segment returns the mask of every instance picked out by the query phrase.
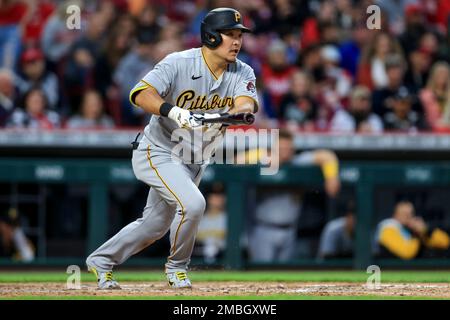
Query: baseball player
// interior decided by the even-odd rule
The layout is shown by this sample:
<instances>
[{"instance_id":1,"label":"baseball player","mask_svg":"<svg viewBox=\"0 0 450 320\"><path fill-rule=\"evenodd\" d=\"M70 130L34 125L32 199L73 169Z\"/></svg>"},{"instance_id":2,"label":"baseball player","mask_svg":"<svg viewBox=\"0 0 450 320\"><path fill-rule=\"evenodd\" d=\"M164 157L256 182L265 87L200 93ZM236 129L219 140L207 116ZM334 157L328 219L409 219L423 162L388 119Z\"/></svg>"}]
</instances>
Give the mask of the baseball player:
<instances>
[{"instance_id":1,"label":"baseball player","mask_svg":"<svg viewBox=\"0 0 450 320\"><path fill-rule=\"evenodd\" d=\"M161 238L170 230L170 253L165 269L169 286L176 288L191 288L191 283L187 275L187 270L194 244L198 225L205 209L205 200L198 187L208 159L196 162L176 161L172 154L173 148L180 142L171 140L172 133L181 128L194 132L202 132L214 130L216 136L223 135L224 129L218 124L202 125L202 119L215 118L227 113L256 112L258 108L257 94L255 86L255 76L252 68L237 58L242 42L242 34L251 31L242 24L242 18L239 12L230 8L219 8L211 11L206 15L201 25L202 47L170 54L157 64L130 92L130 99L132 103L153 115L132 155L132 167L137 178L149 185L150 189L142 217L126 226L89 256L86 261L88 269L96 275L99 289L119 289L119 285L114 279L112 273L113 268ZM206 140L194 153L200 152L210 145Z\"/></svg>"}]
</instances>

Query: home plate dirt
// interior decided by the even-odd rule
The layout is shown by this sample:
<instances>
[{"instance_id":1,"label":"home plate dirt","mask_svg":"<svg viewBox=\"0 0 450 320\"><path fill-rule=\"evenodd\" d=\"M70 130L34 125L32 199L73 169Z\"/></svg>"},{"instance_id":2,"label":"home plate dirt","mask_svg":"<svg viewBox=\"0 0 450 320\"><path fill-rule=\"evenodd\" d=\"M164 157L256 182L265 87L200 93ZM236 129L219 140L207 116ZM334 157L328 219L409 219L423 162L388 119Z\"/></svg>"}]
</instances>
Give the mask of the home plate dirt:
<instances>
[{"instance_id":1,"label":"home plate dirt","mask_svg":"<svg viewBox=\"0 0 450 320\"><path fill-rule=\"evenodd\" d=\"M123 290L106 291L97 289L95 283L88 283L82 284L80 289L67 289L65 284L57 283L0 283L0 297L43 296L153 296L199 296L203 297L214 296L261 296L283 294L293 295L330 296L396 296L400 297L415 296L437 298L450 298L450 285L446 283L416 283L412 284L390 283L381 284L379 288L368 288L364 283L335 283L331 282L317 283L277 282L195 282L192 290L177 290L168 288L165 282L126 282L121 284Z\"/></svg>"}]
</instances>

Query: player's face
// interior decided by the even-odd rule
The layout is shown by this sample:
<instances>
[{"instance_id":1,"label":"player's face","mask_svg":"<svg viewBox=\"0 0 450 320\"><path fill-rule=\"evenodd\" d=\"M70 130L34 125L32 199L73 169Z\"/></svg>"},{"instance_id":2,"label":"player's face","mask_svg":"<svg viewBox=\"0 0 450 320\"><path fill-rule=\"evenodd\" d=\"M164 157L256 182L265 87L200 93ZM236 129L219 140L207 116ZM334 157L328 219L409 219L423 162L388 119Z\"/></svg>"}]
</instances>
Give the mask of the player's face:
<instances>
[{"instance_id":1,"label":"player's face","mask_svg":"<svg viewBox=\"0 0 450 320\"><path fill-rule=\"evenodd\" d=\"M242 31L239 29L233 29L229 30L225 30L221 32L222 38L222 44L218 47L217 54L227 61L227 63L232 63L236 61L236 58L241 48L242 44Z\"/></svg>"},{"instance_id":2,"label":"player's face","mask_svg":"<svg viewBox=\"0 0 450 320\"><path fill-rule=\"evenodd\" d=\"M410 220L414 217L414 209L412 205L408 203L398 205L397 209L395 213L395 217L401 224L406 225L407 225Z\"/></svg>"}]
</instances>

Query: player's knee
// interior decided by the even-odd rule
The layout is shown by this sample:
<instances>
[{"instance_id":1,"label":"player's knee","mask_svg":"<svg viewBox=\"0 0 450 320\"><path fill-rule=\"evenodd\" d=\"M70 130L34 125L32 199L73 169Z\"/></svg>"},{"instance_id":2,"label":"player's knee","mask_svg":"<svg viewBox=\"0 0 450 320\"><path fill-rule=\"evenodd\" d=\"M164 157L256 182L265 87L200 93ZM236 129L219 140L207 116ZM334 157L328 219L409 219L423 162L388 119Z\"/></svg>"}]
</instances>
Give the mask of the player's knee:
<instances>
[{"instance_id":1,"label":"player's knee","mask_svg":"<svg viewBox=\"0 0 450 320\"><path fill-rule=\"evenodd\" d=\"M161 239L167 232L167 230L158 230L155 232L154 230L152 233L152 238L154 239L151 239L151 244L154 241Z\"/></svg>"},{"instance_id":2,"label":"player's knee","mask_svg":"<svg viewBox=\"0 0 450 320\"><path fill-rule=\"evenodd\" d=\"M184 208L185 210L185 214L190 217L188 218L195 219L200 219L202 216L204 212L206 207L206 203L205 198L201 195L200 195L191 200L187 203L186 203Z\"/></svg>"}]
</instances>

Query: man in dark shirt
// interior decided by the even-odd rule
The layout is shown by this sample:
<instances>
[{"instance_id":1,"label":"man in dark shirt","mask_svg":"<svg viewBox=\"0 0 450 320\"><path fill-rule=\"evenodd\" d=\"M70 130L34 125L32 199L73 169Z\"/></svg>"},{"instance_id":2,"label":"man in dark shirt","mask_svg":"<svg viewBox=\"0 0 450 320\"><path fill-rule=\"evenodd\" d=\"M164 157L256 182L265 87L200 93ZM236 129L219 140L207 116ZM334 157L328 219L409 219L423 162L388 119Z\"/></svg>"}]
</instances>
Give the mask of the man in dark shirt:
<instances>
[{"instance_id":1,"label":"man in dark shirt","mask_svg":"<svg viewBox=\"0 0 450 320\"><path fill-rule=\"evenodd\" d=\"M411 109L414 102L414 97L405 86L400 88L395 95L389 98L392 109L385 114L383 120L385 130L408 132L415 131L420 131L428 129L426 122L422 114L421 114Z\"/></svg>"}]
</instances>

